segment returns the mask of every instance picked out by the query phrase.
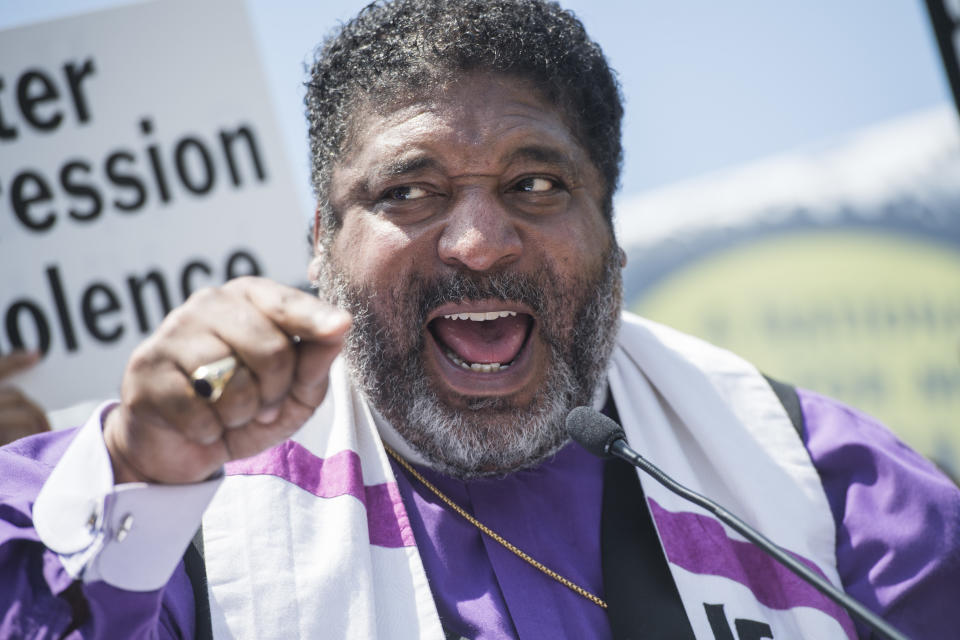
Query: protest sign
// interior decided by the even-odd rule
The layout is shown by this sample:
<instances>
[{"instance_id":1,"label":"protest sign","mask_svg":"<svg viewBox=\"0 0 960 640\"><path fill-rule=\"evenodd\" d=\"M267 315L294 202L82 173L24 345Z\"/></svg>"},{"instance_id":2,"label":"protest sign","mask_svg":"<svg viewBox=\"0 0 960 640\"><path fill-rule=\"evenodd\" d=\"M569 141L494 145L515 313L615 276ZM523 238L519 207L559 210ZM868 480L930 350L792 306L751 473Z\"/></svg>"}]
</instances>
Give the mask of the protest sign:
<instances>
[{"instance_id":1,"label":"protest sign","mask_svg":"<svg viewBox=\"0 0 960 640\"><path fill-rule=\"evenodd\" d=\"M271 108L257 51L241 1L158 0L5 31L0 36L0 349L2 355L16 348L40 349L43 363L12 381L49 410L83 401L116 396L124 364L132 348L156 327L166 313L199 288L219 284L235 276L258 273L289 284L304 279L306 266L305 217L297 200Z\"/></svg>"}]
</instances>

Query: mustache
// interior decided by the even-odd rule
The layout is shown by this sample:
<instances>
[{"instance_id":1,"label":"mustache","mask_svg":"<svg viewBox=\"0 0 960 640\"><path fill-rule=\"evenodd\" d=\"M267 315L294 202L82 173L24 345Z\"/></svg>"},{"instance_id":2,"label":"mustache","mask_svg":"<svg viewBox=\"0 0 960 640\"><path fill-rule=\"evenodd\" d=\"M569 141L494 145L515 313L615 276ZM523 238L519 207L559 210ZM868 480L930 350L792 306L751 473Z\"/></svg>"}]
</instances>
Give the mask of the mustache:
<instances>
[{"instance_id":1,"label":"mustache","mask_svg":"<svg viewBox=\"0 0 960 640\"><path fill-rule=\"evenodd\" d=\"M434 277L428 280L419 280L412 286L405 287L400 294L394 293L394 303L408 302L416 314L415 325L422 327L431 311L444 304L493 299L508 302L518 302L527 306L541 316L547 307L544 292L550 289L554 279L549 272L544 271L536 276L522 273L502 272L491 274L468 274L461 272L454 272Z\"/></svg>"}]
</instances>

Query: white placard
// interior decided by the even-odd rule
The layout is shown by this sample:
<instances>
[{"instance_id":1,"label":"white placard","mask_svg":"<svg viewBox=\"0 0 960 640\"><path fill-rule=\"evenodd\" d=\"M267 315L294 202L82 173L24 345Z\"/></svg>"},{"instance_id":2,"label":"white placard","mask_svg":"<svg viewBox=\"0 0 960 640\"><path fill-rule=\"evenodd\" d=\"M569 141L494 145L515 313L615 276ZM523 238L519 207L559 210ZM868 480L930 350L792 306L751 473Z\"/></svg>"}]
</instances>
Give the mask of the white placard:
<instances>
[{"instance_id":1,"label":"white placard","mask_svg":"<svg viewBox=\"0 0 960 640\"><path fill-rule=\"evenodd\" d=\"M133 347L156 327L166 311L182 302L191 290L221 283L231 276L258 273L289 284L304 279L307 256L305 225L275 123L256 47L241 0L158 0L0 32L0 355L20 346L45 350L42 364L11 380L50 411L83 401L117 396L124 363Z\"/></svg>"}]
</instances>

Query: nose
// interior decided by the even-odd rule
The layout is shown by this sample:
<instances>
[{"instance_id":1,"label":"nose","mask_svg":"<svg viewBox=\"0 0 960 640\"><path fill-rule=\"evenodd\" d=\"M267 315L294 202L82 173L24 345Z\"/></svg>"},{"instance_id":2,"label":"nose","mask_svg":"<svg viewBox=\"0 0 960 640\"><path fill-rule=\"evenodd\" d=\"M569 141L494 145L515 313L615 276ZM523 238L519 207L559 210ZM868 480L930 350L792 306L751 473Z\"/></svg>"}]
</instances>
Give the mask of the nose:
<instances>
[{"instance_id":1,"label":"nose","mask_svg":"<svg viewBox=\"0 0 960 640\"><path fill-rule=\"evenodd\" d=\"M476 190L463 193L454 201L438 243L438 253L441 260L448 265L482 272L506 265L519 259L523 249L522 240L510 212L494 193Z\"/></svg>"}]
</instances>

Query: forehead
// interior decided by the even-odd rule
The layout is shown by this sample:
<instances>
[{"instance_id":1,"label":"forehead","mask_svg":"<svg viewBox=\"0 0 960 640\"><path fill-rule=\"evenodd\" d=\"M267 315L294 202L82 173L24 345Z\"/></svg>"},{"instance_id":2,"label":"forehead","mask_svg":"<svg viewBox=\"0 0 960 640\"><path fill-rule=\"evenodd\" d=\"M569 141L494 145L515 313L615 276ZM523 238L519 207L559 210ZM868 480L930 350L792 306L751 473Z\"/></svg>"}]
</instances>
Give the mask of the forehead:
<instances>
[{"instance_id":1,"label":"forehead","mask_svg":"<svg viewBox=\"0 0 960 640\"><path fill-rule=\"evenodd\" d=\"M455 82L438 88L430 95L386 109L364 108L354 119L348 144L334 171L334 191L338 180L356 171L373 170L389 172L409 167L413 164L429 164L452 174L487 174L521 157L570 164L570 169L580 174L597 174L587 154L575 137L562 112L528 81L497 74L476 73L466 75Z\"/></svg>"}]
</instances>

